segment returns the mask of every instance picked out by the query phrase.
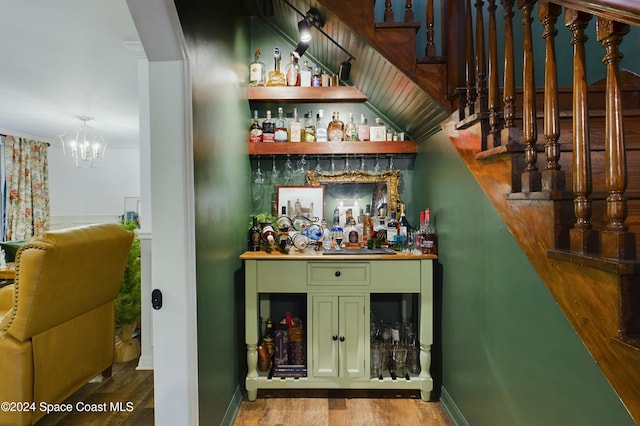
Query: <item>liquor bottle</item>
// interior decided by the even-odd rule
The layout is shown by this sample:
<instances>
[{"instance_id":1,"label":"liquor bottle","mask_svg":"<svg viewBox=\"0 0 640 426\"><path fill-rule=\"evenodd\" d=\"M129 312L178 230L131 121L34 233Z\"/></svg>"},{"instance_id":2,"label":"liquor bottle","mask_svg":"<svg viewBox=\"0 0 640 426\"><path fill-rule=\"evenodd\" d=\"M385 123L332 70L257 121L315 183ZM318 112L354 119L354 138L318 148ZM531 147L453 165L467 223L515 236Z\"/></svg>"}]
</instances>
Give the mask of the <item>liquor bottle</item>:
<instances>
[{"instance_id":1,"label":"liquor bottle","mask_svg":"<svg viewBox=\"0 0 640 426\"><path fill-rule=\"evenodd\" d=\"M274 50L274 70L269 73L266 86L286 86L286 79L284 73L281 72L281 58L280 49L276 47Z\"/></svg>"},{"instance_id":2,"label":"liquor bottle","mask_svg":"<svg viewBox=\"0 0 640 426\"><path fill-rule=\"evenodd\" d=\"M260 251L261 230L258 225L257 217L253 216L253 223L248 233L248 250L253 252Z\"/></svg>"},{"instance_id":3,"label":"liquor bottle","mask_svg":"<svg viewBox=\"0 0 640 426\"><path fill-rule=\"evenodd\" d=\"M358 129L353 119L353 115L350 111L348 114L348 120L345 125L344 132L344 141L358 141Z\"/></svg>"},{"instance_id":4,"label":"liquor bottle","mask_svg":"<svg viewBox=\"0 0 640 426\"><path fill-rule=\"evenodd\" d=\"M262 142L275 142L275 121L272 119L270 110L266 110L266 117L262 124Z\"/></svg>"},{"instance_id":5,"label":"liquor bottle","mask_svg":"<svg viewBox=\"0 0 640 426\"><path fill-rule=\"evenodd\" d=\"M369 125L365 114L361 114L360 117L360 122L358 126L358 139L361 141L369 141L370 139L370 127Z\"/></svg>"},{"instance_id":6,"label":"liquor bottle","mask_svg":"<svg viewBox=\"0 0 640 426\"><path fill-rule=\"evenodd\" d=\"M351 216L348 221L346 227L344 231L346 235L346 240L345 244L347 248L360 248L360 240L357 228L355 219Z\"/></svg>"},{"instance_id":7,"label":"liquor bottle","mask_svg":"<svg viewBox=\"0 0 640 426\"><path fill-rule=\"evenodd\" d=\"M374 221L371 215L371 206L366 204L365 216L363 222L363 234L362 238L365 243L370 239L373 239L375 235L374 232Z\"/></svg>"},{"instance_id":8,"label":"liquor bottle","mask_svg":"<svg viewBox=\"0 0 640 426\"><path fill-rule=\"evenodd\" d=\"M405 211L406 207L404 203L400 203L400 214L399 225L400 223L399 232L399 240L403 250L407 248L408 236L412 229L410 223L406 217L406 213Z\"/></svg>"},{"instance_id":9,"label":"liquor bottle","mask_svg":"<svg viewBox=\"0 0 640 426\"><path fill-rule=\"evenodd\" d=\"M289 140L288 131L288 127L287 122L284 116L283 108L279 107L278 110L278 117L275 122L275 133L274 138L275 142L286 142Z\"/></svg>"},{"instance_id":10,"label":"liquor bottle","mask_svg":"<svg viewBox=\"0 0 640 426\"><path fill-rule=\"evenodd\" d=\"M267 223L262 227L261 234L262 239L268 244L270 245L274 245L275 243L275 231L271 223Z\"/></svg>"},{"instance_id":11,"label":"liquor bottle","mask_svg":"<svg viewBox=\"0 0 640 426\"><path fill-rule=\"evenodd\" d=\"M305 60L300 70L300 75L301 87L311 87L311 76L312 74L311 69L308 64L308 61Z\"/></svg>"},{"instance_id":12,"label":"liquor bottle","mask_svg":"<svg viewBox=\"0 0 640 426\"><path fill-rule=\"evenodd\" d=\"M327 126L324 120L323 114L323 110L321 108L318 112L318 115L315 127L316 142L328 142L328 137Z\"/></svg>"},{"instance_id":13,"label":"liquor bottle","mask_svg":"<svg viewBox=\"0 0 640 426\"><path fill-rule=\"evenodd\" d=\"M273 322L269 317L266 322L265 331L262 340L262 344L267 350L270 358L274 356L275 350L274 337Z\"/></svg>"},{"instance_id":14,"label":"liquor bottle","mask_svg":"<svg viewBox=\"0 0 640 426\"><path fill-rule=\"evenodd\" d=\"M258 115L258 111L254 109L254 113L250 129L250 142L262 142L263 129L259 123Z\"/></svg>"},{"instance_id":15,"label":"liquor bottle","mask_svg":"<svg viewBox=\"0 0 640 426\"><path fill-rule=\"evenodd\" d=\"M391 212L391 217L386 226L387 233L386 234L386 239L388 247L395 249L399 234L399 229L400 225L396 218L396 211Z\"/></svg>"},{"instance_id":16,"label":"liquor bottle","mask_svg":"<svg viewBox=\"0 0 640 426\"><path fill-rule=\"evenodd\" d=\"M379 117L375 117L375 125L370 126L370 141L386 141L386 127Z\"/></svg>"},{"instance_id":17,"label":"liquor bottle","mask_svg":"<svg viewBox=\"0 0 640 426\"><path fill-rule=\"evenodd\" d=\"M293 108L293 118L289 124L289 138L291 142L302 142L302 124L299 119L298 112L297 108Z\"/></svg>"},{"instance_id":18,"label":"liquor bottle","mask_svg":"<svg viewBox=\"0 0 640 426\"><path fill-rule=\"evenodd\" d=\"M316 132L315 121L311 110L305 115L304 138L304 142L316 142Z\"/></svg>"},{"instance_id":19,"label":"liquor bottle","mask_svg":"<svg viewBox=\"0 0 640 426\"><path fill-rule=\"evenodd\" d=\"M321 87L322 83L320 71L317 65L314 69L311 79L311 86L314 87Z\"/></svg>"},{"instance_id":20,"label":"liquor bottle","mask_svg":"<svg viewBox=\"0 0 640 426\"><path fill-rule=\"evenodd\" d=\"M331 248L332 236L331 232L330 231L327 226L326 220L323 218L321 222L321 224L323 231L322 249L324 250L328 250Z\"/></svg>"},{"instance_id":21,"label":"liquor bottle","mask_svg":"<svg viewBox=\"0 0 640 426\"><path fill-rule=\"evenodd\" d=\"M332 116L332 120L329 124L327 130L327 136L329 141L344 141L344 123L340 120L339 116L339 112L335 111Z\"/></svg>"},{"instance_id":22,"label":"liquor bottle","mask_svg":"<svg viewBox=\"0 0 640 426\"><path fill-rule=\"evenodd\" d=\"M333 224L330 230L332 236L332 240L333 240L332 244L336 249L340 249L342 244L343 236L343 229L340 225L339 214L339 210L337 207L334 211Z\"/></svg>"},{"instance_id":23,"label":"liquor bottle","mask_svg":"<svg viewBox=\"0 0 640 426\"><path fill-rule=\"evenodd\" d=\"M416 233L414 245L416 249L422 252L422 239L425 232L425 213L424 211L420 211L419 220L419 228Z\"/></svg>"},{"instance_id":24,"label":"liquor bottle","mask_svg":"<svg viewBox=\"0 0 640 426\"><path fill-rule=\"evenodd\" d=\"M433 224L431 220L430 208L425 209L425 225L424 232L421 239L421 246L423 254L437 254L438 247L437 244L437 233Z\"/></svg>"},{"instance_id":25,"label":"liquor bottle","mask_svg":"<svg viewBox=\"0 0 640 426\"><path fill-rule=\"evenodd\" d=\"M254 61L250 63L250 68L249 86L265 86L265 64L260 61L260 56L261 52L260 49L256 49L254 57Z\"/></svg>"},{"instance_id":26,"label":"liquor bottle","mask_svg":"<svg viewBox=\"0 0 640 426\"><path fill-rule=\"evenodd\" d=\"M295 53L291 51L290 57L290 61L287 65L286 70L285 68L286 82L287 86L300 86L300 68L298 63L298 59Z\"/></svg>"}]
</instances>

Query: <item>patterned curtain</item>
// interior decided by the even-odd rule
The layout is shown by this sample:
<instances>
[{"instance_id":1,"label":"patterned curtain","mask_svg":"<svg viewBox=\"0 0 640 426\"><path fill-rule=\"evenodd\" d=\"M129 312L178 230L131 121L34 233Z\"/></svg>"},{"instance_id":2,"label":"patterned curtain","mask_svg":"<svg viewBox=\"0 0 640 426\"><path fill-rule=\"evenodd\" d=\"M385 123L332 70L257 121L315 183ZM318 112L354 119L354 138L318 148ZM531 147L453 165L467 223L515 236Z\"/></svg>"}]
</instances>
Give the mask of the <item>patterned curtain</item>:
<instances>
[{"instance_id":1,"label":"patterned curtain","mask_svg":"<svg viewBox=\"0 0 640 426\"><path fill-rule=\"evenodd\" d=\"M7 136L5 140L6 197L5 204L6 224L4 241L28 239L36 233L48 230L50 222L49 185L48 172L48 143L11 136Z\"/></svg>"}]
</instances>

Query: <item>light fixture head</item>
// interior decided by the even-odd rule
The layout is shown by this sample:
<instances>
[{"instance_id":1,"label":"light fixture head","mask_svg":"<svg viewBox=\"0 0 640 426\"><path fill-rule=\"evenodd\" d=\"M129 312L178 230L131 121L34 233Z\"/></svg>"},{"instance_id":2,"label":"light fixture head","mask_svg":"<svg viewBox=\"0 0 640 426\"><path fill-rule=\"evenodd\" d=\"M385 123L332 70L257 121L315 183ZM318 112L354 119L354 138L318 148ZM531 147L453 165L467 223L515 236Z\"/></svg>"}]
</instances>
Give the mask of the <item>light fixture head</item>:
<instances>
[{"instance_id":1,"label":"light fixture head","mask_svg":"<svg viewBox=\"0 0 640 426\"><path fill-rule=\"evenodd\" d=\"M302 57L307 50L309 46L309 44L304 42L299 42L296 48L293 53L298 59Z\"/></svg>"},{"instance_id":2,"label":"light fixture head","mask_svg":"<svg viewBox=\"0 0 640 426\"><path fill-rule=\"evenodd\" d=\"M350 61L354 58L349 58L349 59L341 63L339 73L339 78L343 81L348 81L350 77L351 65Z\"/></svg>"},{"instance_id":3,"label":"light fixture head","mask_svg":"<svg viewBox=\"0 0 640 426\"><path fill-rule=\"evenodd\" d=\"M322 28L324 25L324 20L320 14L319 10L312 7L307 12L304 19L298 22L299 38L300 42L307 43L311 42L312 36L311 31L311 27L315 27Z\"/></svg>"},{"instance_id":4,"label":"light fixture head","mask_svg":"<svg viewBox=\"0 0 640 426\"><path fill-rule=\"evenodd\" d=\"M104 158L107 143L101 135L91 127L87 123L93 119L93 117L81 115L76 117L82 121L82 125L69 134L65 133L58 136L61 141L64 155L69 154L76 167L100 167Z\"/></svg>"}]
</instances>

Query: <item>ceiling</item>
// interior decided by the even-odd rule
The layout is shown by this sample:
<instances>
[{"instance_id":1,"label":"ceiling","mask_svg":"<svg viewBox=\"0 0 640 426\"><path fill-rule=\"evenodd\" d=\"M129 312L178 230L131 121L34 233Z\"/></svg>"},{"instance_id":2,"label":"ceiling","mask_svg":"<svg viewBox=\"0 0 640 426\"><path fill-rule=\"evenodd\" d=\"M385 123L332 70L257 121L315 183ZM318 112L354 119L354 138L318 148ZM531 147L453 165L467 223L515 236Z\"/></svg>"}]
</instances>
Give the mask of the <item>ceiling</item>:
<instances>
[{"instance_id":1,"label":"ceiling","mask_svg":"<svg viewBox=\"0 0 640 426\"><path fill-rule=\"evenodd\" d=\"M36 0L28 1L0 0L0 56L2 60L0 67L0 133L26 137L58 144L58 135L71 131L82 123L77 117L82 115L94 117L89 124L102 134L110 146L121 147L138 146L138 100L136 52L141 50L138 35L125 0Z\"/></svg>"}]
</instances>

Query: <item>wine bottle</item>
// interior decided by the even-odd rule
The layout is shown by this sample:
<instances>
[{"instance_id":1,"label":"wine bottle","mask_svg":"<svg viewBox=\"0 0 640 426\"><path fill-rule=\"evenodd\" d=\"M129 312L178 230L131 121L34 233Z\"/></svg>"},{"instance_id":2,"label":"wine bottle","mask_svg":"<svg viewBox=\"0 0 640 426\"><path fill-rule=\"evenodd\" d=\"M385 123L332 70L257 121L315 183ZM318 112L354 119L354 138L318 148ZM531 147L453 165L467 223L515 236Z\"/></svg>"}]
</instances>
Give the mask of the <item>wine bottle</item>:
<instances>
[{"instance_id":1,"label":"wine bottle","mask_svg":"<svg viewBox=\"0 0 640 426\"><path fill-rule=\"evenodd\" d=\"M261 126L259 123L258 115L258 111L254 109L254 114L250 128L250 142L262 142L262 137L263 131Z\"/></svg>"},{"instance_id":2,"label":"wine bottle","mask_svg":"<svg viewBox=\"0 0 640 426\"><path fill-rule=\"evenodd\" d=\"M399 223L396 218L396 211L391 212L391 217L386 226L387 231L386 236L386 241L389 248L395 249L397 242L399 234Z\"/></svg>"},{"instance_id":3,"label":"wine bottle","mask_svg":"<svg viewBox=\"0 0 640 426\"><path fill-rule=\"evenodd\" d=\"M431 220L430 208L425 209L425 225L424 232L421 239L421 246L423 254L437 254L437 234L434 226Z\"/></svg>"},{"instance_id":4,"label":"wine bottle","mask_svg":"<svg viewBox=\"0 0 640 426\"><path fill-rule=\"evenodd\" d=\"M262 341L262 345L267 349L270 359L274 355L275 351L274 336L273 323L269 317L266 322L265 331L263 335Z\"/></svg>"},{"instance_id":5,"label":"wine bottle","mask_svg":"<svg viewBox=\"0 0 640 426\"><path fill-rule=\"evenodd\" d=\"M249 231L248 246L249 251L260 251L261 231L258 225L257 217L253 216L253 222L252 226Z\"/></svg>"}]
</instances>

